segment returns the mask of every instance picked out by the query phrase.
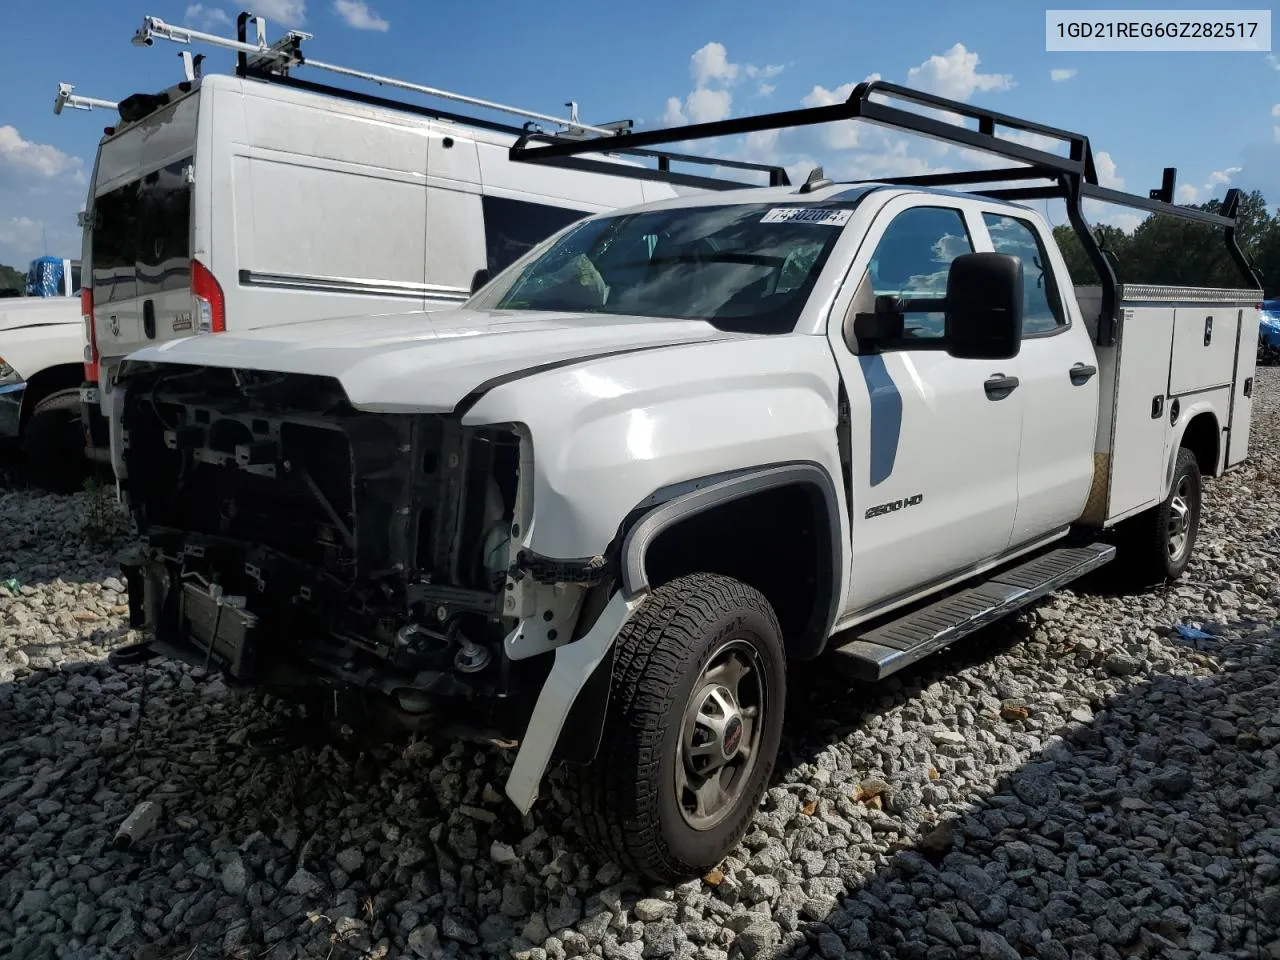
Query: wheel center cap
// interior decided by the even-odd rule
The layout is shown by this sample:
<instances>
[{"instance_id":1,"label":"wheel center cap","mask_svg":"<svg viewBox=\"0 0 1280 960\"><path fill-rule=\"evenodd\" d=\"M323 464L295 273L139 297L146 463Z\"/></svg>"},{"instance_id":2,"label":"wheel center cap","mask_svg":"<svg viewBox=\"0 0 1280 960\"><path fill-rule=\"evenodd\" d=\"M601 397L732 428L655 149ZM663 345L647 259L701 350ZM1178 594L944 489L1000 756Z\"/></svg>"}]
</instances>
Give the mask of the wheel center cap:
<instances>
[{"instance_id":1,"label":"wheel center cap","mask_svg":"<svg viewBox=\"0 0 1280 960\"><path fill-rule=\"evenodd\" d=\"M741 719L737 715L730 717L725 726L721 747L722 753L726 760L731 759L737 752L742 740L743 726Z\"/></svg>"}]
</instances>

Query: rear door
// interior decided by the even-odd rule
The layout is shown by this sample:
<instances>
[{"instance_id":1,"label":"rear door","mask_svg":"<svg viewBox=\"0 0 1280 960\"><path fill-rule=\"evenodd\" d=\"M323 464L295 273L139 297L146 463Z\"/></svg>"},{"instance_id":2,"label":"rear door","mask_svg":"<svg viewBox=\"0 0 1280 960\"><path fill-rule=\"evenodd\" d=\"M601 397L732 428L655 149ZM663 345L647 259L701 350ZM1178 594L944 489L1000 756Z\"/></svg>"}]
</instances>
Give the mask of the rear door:
<instances>
[{"instance_id":1,"label":"rear door","mask_svg":"<svg viewBox=\"0 0 1280 960\"><path fill-rule=\"evenodd\" d=\"M103 361L108 363L146 345L192 335L195 331L191 290L192 208L198 91L161 110L102 145L91 222L91 278L98 349Z\"/></svg>"},{"instance_id":2,"label":"rear door","mask_svg":"<svg viewBox=\"0 0 1280 960\"><path fill-rule=\"evenodd\" d=\"M1071 309L1057 281L1067 273L1032 220L1012 213L1008 207L985 208L980 216L992 251L1019 257L1023 267L1023 333L1018 360L1023 407L1018 457L1018 505L1010 544L1015 549L1071 524L1081 516L1093 479L1099 388L1097 361L1083 318Z\"/></svg>"}]
</instances>

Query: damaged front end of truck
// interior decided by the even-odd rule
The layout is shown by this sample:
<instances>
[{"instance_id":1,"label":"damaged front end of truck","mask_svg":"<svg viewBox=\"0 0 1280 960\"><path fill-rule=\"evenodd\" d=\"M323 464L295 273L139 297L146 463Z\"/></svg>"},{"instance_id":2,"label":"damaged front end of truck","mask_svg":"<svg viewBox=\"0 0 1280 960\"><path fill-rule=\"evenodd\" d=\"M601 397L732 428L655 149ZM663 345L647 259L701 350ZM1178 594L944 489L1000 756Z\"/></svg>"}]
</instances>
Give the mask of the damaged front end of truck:
<instances>
[{"instance_id":1,"label":"damaged front end of truck","mask_svg":"<svg viewBox=\"0 0 1280 960\"><path fill-rule=\"evenodd\" d=\"M354 409L337 379L315 375L134 362L123 377L117 470L142 537L122 566L129 588L131 625L146 632L145 655L163 655L224 672L230 682L258 687L303 704L343 730L420 730L511 743L519 739L559 646L573 638L576 623L607 575L602 558L551 566L520 547L531 520L532 447L519 424L464 426L455 414L375 413Z\"/></svg>"}]
</instances>

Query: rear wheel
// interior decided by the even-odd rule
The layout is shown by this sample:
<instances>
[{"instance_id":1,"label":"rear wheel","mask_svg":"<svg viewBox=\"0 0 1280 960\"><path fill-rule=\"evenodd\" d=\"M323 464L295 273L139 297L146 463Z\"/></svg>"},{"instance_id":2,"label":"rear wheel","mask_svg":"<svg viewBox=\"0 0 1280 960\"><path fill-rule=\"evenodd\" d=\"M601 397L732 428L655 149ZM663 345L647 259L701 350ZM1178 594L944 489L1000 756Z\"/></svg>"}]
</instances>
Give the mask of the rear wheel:
<instances>
[{"instance_id":1,"label":"rear wheel","mask_svg":"<svg viewBox=\"0 0 1280 960\"><path fill-rule=\"evenodd\" d=\"M23 428L23 451L27 478L32 485L55 493L71 493L80 489L89 470L82 429L79 389L72 388L51 393L36 404Z\"/></svg>"},{"instance_id":2,"label":"rear wheel","mask_svg":"<svg viewBox=\"0 0 1280 960\"><path fill-rule=\"evenodd\" d=\"M1191 559L1198 533L1202 502L1202 479L1195 455L1185 448L1180 447L1169 492L1163 503L1130 520L1123 530L1124 539L1121 545L1122 568L1142 586L1171 581L1181 577Z\"/></svg>"},{"instance_id":3,"label":"rear wheel","mask_svg":"<svg viewBox=\"0 0 1280 960\"><path fill-rule=\"evenodd\" d=\"M679 578L656 589L618 636L610 702L599 755L572 783L589 842L618 864L663 883L681 882L704 872L729 854L745 835L772 774L779 744L785 701L785 655L778 621L768 601L759 592L729 577L700 573Z\"/></svg>"}]
</instances>

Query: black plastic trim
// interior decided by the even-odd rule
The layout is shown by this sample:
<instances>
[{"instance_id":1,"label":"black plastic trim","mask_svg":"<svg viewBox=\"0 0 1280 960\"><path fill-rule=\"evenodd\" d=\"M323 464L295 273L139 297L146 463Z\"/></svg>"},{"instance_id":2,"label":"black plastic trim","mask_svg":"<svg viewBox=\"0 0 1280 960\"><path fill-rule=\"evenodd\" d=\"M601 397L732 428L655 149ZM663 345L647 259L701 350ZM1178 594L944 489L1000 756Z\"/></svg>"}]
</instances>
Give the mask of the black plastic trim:
<instances>
[{"instance_id":1,"label":"black plastic trim","mask_svg":"<svg viewBox=\"0 0 1280 960\"><path fill-rule=\"evenodd\" d=\"M792 462L731 472L681 484L681 490L662 500L662 492L655 493L637 508L656 499L660 501L626 532L621 547L620 570L622 591L625 598L632 600L650 589L645 568L645 556L650 546L659 534L682 521L712 508L764 491L791 485L801 485L817 491L821 498L827 524L827 550L819 550L818 586L821 591L825 582L830 594L825 616L815 609L805 633L789 645L789 653L797 659L809 659L821 653L837 619L844 557L840 532L840 500L831 477L815 462Z\"/></svg>"},{"instance_id":2,"label":"black plastic trim","mask_svg":"<svg viewBox=\"0 0 1280 960\"><path fill-rule=\"evenodd\" d=\"M551 760L578 764L588 764L595 758L601 739L610 696L616 645L611 643L607 651L578 692L562 726L551 756Z\"/></svg>"},{"instance_id":3,"label":"black plastic trim","mask_svg":"<svg viewBox=\"0 0 1280 960\"><path fill-rule=\"evenodd\" d=\"M1097 374L1097 367L1093 365L1081 363L1076 363L1069 370L1069 377L1073 385L1082 385L1088 382L1091 378Z\"/></svg>"}]
</instances>

